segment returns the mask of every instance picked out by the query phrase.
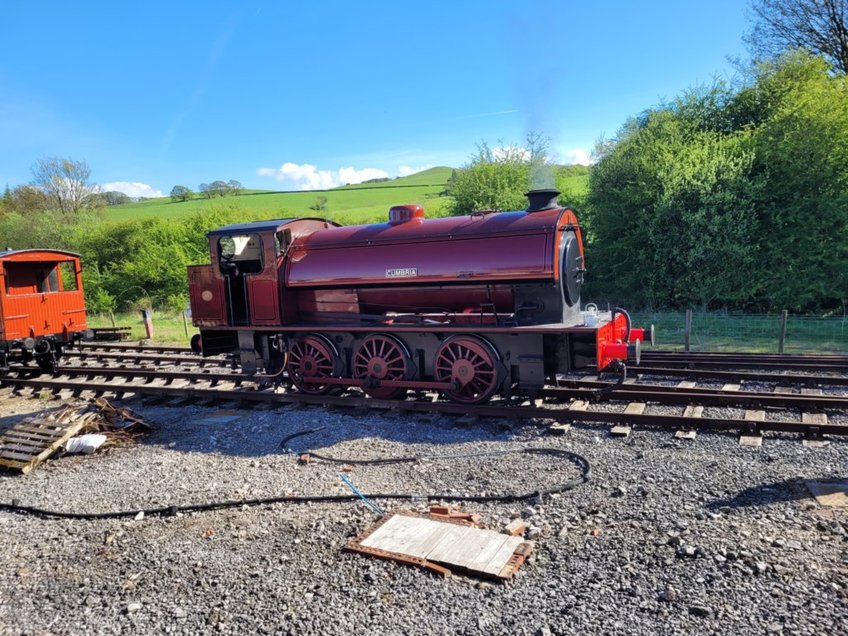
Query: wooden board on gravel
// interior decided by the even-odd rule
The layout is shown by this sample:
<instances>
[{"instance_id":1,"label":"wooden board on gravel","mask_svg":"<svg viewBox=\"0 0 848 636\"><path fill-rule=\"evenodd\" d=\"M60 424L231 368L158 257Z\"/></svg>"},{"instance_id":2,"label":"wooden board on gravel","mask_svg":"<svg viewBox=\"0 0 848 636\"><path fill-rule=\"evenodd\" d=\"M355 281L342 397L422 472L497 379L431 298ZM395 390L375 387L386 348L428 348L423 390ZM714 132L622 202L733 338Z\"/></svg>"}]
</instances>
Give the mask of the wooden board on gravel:
<instances>
[{"instance_id":1,"label":"wooden board on gravel","mask_svg":"<svg viewBox=\"0 0 848 636\"><path fill-rule=\"evenodd\" d=\"M65 442L83 429L94 414L76 414L78 415L64 418L51 415L36 417L28 417L0 432L0 467L19 471L26 474L43 461L47 459L63 446Z\"/></svg>"},{"instance_id":2,"label":"wooden board on gravel","mask_svg":"<svg viewBox=\"0 0 848 636\"><path fill-rule=\"evenodd\" d=\"M477 527L472 524L435 518L407 511L399 511L385 516L362 535L351 541L345 546L345 550L357 552L419 566L446 575L455 569L470 574L498 579L509 579L516 572L532 549L532 543L519 536L515 536Z\"/></svg>"}]
</instances>

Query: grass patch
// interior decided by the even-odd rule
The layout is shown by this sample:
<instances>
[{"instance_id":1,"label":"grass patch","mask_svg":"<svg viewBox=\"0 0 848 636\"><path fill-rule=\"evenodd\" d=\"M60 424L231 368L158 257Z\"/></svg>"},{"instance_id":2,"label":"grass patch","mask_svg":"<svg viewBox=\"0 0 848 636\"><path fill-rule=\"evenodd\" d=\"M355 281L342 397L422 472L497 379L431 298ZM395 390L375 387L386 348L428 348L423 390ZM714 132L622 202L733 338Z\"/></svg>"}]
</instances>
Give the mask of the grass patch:
<instances>
[{"instance_id":1,"label":"grass patch","mask_svg":"<svg viewBox=\"0 0 848 636\"><path fill-rule=\"evenodd\" d=\"M761 353L778 353L781 316L777 315L693 312L691 342L691 351L747 351ZM848 317L793 316L788 316L784 353L848 353ZM654 349L683 351L685 342L685 312L636 312L632 314L634 326L646 327L655 324L657 345Z\"/></svg>"},{"instance_id":2,"label":"grass patch","mask_svg":"<svg viewBox=\"0 0 848 636\"><path fill-rule=\"evenodd\" d=\"M183 346L188 347L191 336L199 331L192 326L190 317L187 321L187 330L181 313L173 313L153 311L152 320L154 331L152 341L157 343ZM115 313L113 325L112 316L99 314L90 314L87 318L88 327L92 328L117 326L122 327L132 327L131 336L128 343L138 342L147 338L141 312Z\"/></svg>"}]
</instances>

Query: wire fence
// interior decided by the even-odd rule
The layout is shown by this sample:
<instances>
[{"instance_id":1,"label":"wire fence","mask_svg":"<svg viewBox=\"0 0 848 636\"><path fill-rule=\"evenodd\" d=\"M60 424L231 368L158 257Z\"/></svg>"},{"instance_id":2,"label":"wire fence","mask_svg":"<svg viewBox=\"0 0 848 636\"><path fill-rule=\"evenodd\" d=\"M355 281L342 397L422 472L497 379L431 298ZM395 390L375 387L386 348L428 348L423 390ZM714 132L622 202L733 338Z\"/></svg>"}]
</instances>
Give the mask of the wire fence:
<instances>
[{"instance_id":1,"label":"wire fence","mask_svg":"<svg viewBox=\"0 0 848 636\"><path fill-rule=\"evenodd\" d=\"M783 316L779 314L737 314L722 312L693 312L691 320L690 341L690 351L715 351L730 350L760 352L779 352ZM848 353L848 316L824 317L788 315L786 319L785 337L783 351L787 353ZM655 324L657 349L684 350L686 338L686 312L636 312L632 314L634 327Z\"/></svg>"}]
</instances>

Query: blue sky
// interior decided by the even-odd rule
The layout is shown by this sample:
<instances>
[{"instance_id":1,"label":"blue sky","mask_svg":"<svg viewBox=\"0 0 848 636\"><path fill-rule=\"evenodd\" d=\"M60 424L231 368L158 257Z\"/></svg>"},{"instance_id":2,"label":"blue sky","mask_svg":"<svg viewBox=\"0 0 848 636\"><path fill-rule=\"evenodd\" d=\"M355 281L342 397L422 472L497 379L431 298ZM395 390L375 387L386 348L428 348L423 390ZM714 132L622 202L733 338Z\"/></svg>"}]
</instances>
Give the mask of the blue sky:
<instances>
[{"instance_id":1,"label":"blue sky","mask_svg":"<svg viewBox=\"0 0 848 636\"><path fill-rule=\"evenodd\" d=\"M5 5L0 50L0 186L29 182L31 165L42 156L67 156L88 161L94 181L137 196L168 192L177 183L196 189L201 182L236 179L248 187L274 189L325 187L385 174L392 177L434 165L462 165L480 141L518 143L532 130L548 135L561 162L584 161L599 136L613 136L625 119L692 86L733 75L728 58L746 58L742 37L747 28L745 0L682 1L676 0L541 1L321 2L51 2L33 0Z\"/></svg>"}]
</instances>

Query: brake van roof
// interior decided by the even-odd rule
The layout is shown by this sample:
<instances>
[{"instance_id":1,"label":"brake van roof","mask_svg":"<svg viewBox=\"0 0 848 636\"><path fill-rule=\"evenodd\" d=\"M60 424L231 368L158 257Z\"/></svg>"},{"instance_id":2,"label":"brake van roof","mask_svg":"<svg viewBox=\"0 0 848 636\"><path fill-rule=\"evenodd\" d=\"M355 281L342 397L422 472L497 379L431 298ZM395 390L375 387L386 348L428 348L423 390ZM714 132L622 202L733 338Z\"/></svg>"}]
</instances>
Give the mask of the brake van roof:
<instances>
[{"instance_id":1,"label":"brake van roof","mask_svg":"<svg viewBox=\"0 0 848 636\"><path fill-rule=\"evenodd\" d=\"M0 260L12 261L21 260L32 261L34 256L41 255L42 260L51 260L60 261L67 260L68 257L73 258L80 258L79 254L74 252L51 249L24 249L22 250L4 250L0 251Z\"/></svg>"}]
</instances>

